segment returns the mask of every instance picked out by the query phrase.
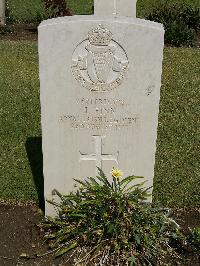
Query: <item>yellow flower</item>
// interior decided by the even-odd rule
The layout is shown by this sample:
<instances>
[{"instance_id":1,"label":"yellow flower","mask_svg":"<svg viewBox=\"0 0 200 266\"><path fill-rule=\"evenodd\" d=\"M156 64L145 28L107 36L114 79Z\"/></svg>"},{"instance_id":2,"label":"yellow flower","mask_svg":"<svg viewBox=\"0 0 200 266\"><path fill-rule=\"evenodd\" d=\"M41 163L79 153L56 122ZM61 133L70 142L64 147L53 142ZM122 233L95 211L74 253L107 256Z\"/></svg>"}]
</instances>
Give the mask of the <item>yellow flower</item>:
<instances>
[{"instance_id":1,"label":"yellow flower","mask_svg":"<svg viewBox=\"0 0 200 266\"><path fill-rule=\"evenodd\" d=\"M118 181L120 177L122 177L123 174L121 170L116 168L113 168L111 173L113 177L117 179Z\"/></svg>"},{"instance_id":2,"label":"yellow flower","mask_svg":"<svg viewBox=\"0 0 200 266\"><path fill-rule=\"evenodd\" d=\"M82 188L84 188L82 184L80 184L79 189L82 190L84 189Z\"/></svg>"}]
</instances>

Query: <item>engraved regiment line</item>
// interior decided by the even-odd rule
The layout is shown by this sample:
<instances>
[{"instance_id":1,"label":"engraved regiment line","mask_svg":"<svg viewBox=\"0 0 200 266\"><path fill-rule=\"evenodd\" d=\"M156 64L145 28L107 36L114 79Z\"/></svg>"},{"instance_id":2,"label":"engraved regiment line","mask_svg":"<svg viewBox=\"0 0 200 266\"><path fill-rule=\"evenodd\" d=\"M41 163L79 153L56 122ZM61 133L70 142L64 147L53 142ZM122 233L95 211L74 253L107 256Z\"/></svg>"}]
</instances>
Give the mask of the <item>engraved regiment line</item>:
<instances>
[{"instance_id":1,"label":"engraved regiment line","mask_svg":"<svg viewBox=\"0 0 200 266\"><path fill-rule=\"evenodd\" d=\"M60 119L61 122L70 122L70 128L73 129L96 129L100 130L101 129L106 130L110 130L114 129L115 130L119 130L123 128L128 127L135 125L138 119L138 117L123 117L119 118L103 116L90 116L70 115L62 115Z\"/></svg>"},{"instance_id":2,"label":"engraved regiment line","mask_svg":"<svg viewBox=\"0 0 200 266\"><path fill-rule=\"evenodd\" d=\"M111 154L103 154L102 149L102 140L107 136L99 136L95 135L91 137L94 139L95 145L95 153L91 154L85 154L80 152L82 151L79 151L80 155L80 161L95 161L96 163L96 174L98 174L98 170L97 167L101 169L102 169L102 162L105 161L115 161L118 165L118 161L119 151L117 152L115 156Z\"/></svg>"}]
</instances>

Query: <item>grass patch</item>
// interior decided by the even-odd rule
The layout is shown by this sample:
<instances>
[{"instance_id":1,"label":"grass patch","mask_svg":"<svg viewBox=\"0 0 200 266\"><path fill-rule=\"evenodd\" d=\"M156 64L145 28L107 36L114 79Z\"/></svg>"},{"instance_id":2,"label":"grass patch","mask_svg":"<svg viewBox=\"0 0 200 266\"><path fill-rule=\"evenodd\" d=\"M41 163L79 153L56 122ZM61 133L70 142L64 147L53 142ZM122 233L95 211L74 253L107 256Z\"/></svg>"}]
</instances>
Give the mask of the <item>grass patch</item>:
<instances>
[{"instance_id":1,"label":"grass patch","mask_svg":"<svg viewBox=\"0 0 200 266\"><path fill-rule=\"evenodd\" d=\"M33 1L27 0L7 0L6 3L6 8L7 6L6 12L7 22L14 23L20 23L22 22L29 23L41 21L48 18L48 13L45 9L44 4L42 0L31 0Z\"/></svg>"},{"instance_id":2,"label":"grass patch","mask_svg":"<svg viewBox=\"0 0 200 266\"><path fill-rule=\"evenodd\" d=\"M164 66L161 93L161 97L157 146L155 184L154 195L155 199L160 201L164 204L170 206L198 206L200 201L200 167L199 149L200 107L199 103L200 95L200 75L200 49L166 48L164 54ZM0 131L1 135L0 180L0 198L7 199L38 200L38 196L25 146L28 138L41 136L40 121L39 87L38 68L38 62L37 45L34 43L23 42L25 43L0 41L0 56L1 60L0 69L0 114L1 126ZM39 155L33 149L36 162Z\"/></svg>"},{"instance_id":3,"label":"grass patch","mask_svg":"<svg viewBox=\"0 0 200 266\"><path fill-rule=\"evenodd\" d=\"M164 55L164 64L161 95L158 135L158 146L156 160L155 188L154 193L155 199L162 201L166 205L171 206L177 204L181 206L198 206L200 202L200 156L199 152L200 146L200 115L199 117L200 109L199 99L200 97L200 63L200 50L188 48L166 48Z\"/></svg>"},{"instance_id":4,"label":"grass patch","mask_svg":"<svg viewBox=\"0 0 200 266\"><path fill-rule=\"evenodd\" d=\"M0 42L0 56L1 60L0 69L0 120L1 150L0 163L1 167L0 172L0 197L29 200L37 200L37 195L32 178L31 170L27 156L25 145L28 137L41 135L40 126L40 112L39 93L38 62L37 49L36 44L30 43L22 43Z\"/></svg>"}]
</instances>

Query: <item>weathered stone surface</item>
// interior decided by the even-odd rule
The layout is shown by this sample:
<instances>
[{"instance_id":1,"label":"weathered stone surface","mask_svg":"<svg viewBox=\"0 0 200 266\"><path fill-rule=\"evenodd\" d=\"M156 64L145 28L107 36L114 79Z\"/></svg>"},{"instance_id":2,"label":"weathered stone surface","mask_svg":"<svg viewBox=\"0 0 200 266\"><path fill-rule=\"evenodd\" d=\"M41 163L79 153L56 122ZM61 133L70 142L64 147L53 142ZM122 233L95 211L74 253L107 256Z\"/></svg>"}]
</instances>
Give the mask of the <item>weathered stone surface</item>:
<instances>
[{"instance_id":1,"label":"weathered stone surface","mask_svg":"<svg viewBox=\"0 0 200 266\"><path fill-rule=\"evenodd\" d=\"M106 16L113 15L117 15L130 17L135 18L136 16L136 6L137 0L98 0L94 0L94 11L95 15L99 16L103 15L101 16L108 15Z\"/></svg>"},{"instance_id":2,"label":"weathered stone surface","mask_svg":"<svg viewBox=\"0 0 200 266\"><path fill-rule=\"evenodd\" d=\"M6 22L5 11L5 0L0 0L0 25L4 26Z\"/></svg>"},{"instance_id":3,"label":"weathered stone surface","mask_svg":"<svg viewBox=\"0 0 200 266\"><path fill-rule=\"evenodd\" d=\"M75 16L49 20L42 23L39 27L39 45L42 123L44 166L45 198L50 199L53 188L63 193L67 193L73 190L74 183L73 178L83 179L87 176L96 175L96 166L100 167L109 175L113 166L118 167L123 171L124 176L131 175L144 176L148 187L153 185L155 155L160 93L164 32L162 25L156 23L138 19L115 17L105 18L93 16ZM53 215L53 210L47 203L46 208L46 215Z\"/></svg>"}]
</instances>

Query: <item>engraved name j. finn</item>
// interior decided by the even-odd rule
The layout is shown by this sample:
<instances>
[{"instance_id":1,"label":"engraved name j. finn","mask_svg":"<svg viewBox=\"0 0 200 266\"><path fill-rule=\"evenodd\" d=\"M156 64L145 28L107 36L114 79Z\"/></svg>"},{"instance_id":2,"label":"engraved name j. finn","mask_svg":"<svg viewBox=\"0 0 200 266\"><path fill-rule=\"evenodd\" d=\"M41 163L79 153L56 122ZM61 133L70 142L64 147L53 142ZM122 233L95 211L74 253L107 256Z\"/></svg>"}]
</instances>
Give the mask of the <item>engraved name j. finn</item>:
<instances>
[{"instance_id":1,"label":"engraved name j. finn","mask_svg":"<svg viewBox=\"0 0 200 266\"><path fill-rule=\"evenodd\" d=\"M112 39L113 35L109 30L101 25L96 28L91 29L88 33L88 38L80 43L76 48L73 54L72 59L72 72L76 80L85 88L91 91L98 92L104 92L112 90L121 84L123 80L128 69L129 64L127 55L125 51L117 42Z\"/></svg>"}]
</instances>

